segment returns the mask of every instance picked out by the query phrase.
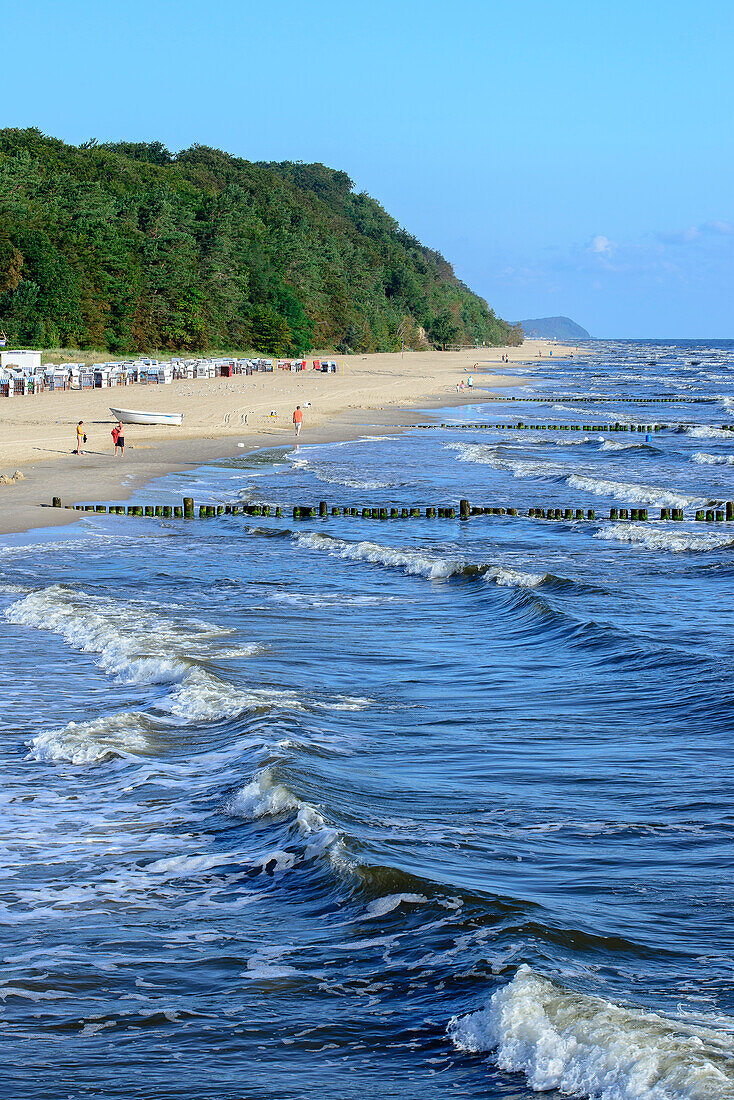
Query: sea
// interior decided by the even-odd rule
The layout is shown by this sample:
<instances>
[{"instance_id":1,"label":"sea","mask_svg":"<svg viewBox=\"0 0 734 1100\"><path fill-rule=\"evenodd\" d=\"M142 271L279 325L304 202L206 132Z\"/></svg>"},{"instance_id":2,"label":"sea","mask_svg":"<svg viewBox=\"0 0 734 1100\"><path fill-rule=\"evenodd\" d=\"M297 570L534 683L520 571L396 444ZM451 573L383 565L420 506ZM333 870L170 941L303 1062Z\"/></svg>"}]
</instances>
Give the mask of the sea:
<instances>
[{"instance_id":1,"label":"sea","mask_svg":"<svg viewBox=\"0 0 734 1100\"><path fill-rule=\"evenodd\" d=\"M413 1098L652 1100L723 1100L734 1097L734 708L734 524L693 518L734 497L734 376L734 341L614 342L582 344L572 359L537 359L514 368L522 384L493 394L481 362L465 406L414 414L427 428L372 428L350 443L287 444L160 478L130 499L138 503L267 502L282 506L284 517L236 515L195 521L82 514L69 527L6 537L0 547L2 684L0 922L0 1055L3 1095L24 1100L95 1098L186 1100ZM293 505L457 507L459 499L521 513L391 521L341 516L293 521ZM570 507L584 509L584 519L530 519L529 507ZM650 521L608 518L614 508L649 508ZM659 520L660 508L684 509L684 520Z\"/></svg>"}]
</instances>

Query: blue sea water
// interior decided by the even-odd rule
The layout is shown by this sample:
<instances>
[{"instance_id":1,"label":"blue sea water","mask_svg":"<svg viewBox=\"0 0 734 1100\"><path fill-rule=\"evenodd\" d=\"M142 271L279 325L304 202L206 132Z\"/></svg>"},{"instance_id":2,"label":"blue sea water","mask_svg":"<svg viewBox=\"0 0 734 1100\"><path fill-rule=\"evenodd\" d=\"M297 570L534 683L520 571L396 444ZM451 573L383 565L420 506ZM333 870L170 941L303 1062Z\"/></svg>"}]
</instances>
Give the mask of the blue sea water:
<instances>
[{"instance_id":1,"label":"blue sea water","mask_svg":"<svg viewBox=\"0 0 734 1100\"><path fill-rule=\"evenodd\" d=\"M136 1098L453 1097L527 1100L539 1092L607 1100L720 1100L734 1096L732 668L734 664L734 526L692 522L693 509L734 496L734 388L734 342L586 344L572 362L529 363L521 386L503 394L534 401L493 402L477 372L475 404L430 415L454 427L404 431L338 444L276 448L162 479L137 497L141 502L172 501L191 488L201 501L264 500L282 504L420 505L471 502L521 508L526 516L396 522L225 517L204 522L88 516L66 529L7 539L2 547L3 689L0 975L0 1053L7 1096ZM685 507L685 522L608 521L610 506ZM532 505L595 508L594 522L541 521L526 518ZM460 423L585 423L591 431L473 430ZM653 435L602 432L614 420L670 425ZM632 397L706 396L701 404L640 405Z\"/></svg>"}]
</instances>

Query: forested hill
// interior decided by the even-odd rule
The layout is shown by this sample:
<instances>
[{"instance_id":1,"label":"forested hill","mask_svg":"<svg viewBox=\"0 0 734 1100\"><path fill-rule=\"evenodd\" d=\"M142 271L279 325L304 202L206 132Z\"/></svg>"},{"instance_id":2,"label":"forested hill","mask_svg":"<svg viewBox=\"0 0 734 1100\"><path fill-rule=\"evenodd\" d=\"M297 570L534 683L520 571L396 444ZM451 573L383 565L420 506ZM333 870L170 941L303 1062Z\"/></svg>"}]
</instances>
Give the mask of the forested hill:
<instances>
[{"instance_id":1,"label":"forested hill","mask_svg":"<svg viewBox=\"0 0 734 1100\"><path fill-rule=\"evenodd\" d=\"M589 332L584 328L566 316L557 316L522 321L518 322L527 338L552 339L571 342L591 339Z\"/></svg>"},{"instance_id":2,"label":"forested hill","mask_svg":"<svg viewBox=\"0 0 734 1100\"><path fill-rule=\"evenodd\" d=\"M397 349L402 337L407 347L456 343L520 343L521 336L457 279L449 262L407 233L369 195L355 194L348 175L314 163L251 163L198 144L174 155L159 143L65 144L33 130L0 129L0 326L14 345L99 348L118 354L144 350L199 351L214 348L250 348L277 355L327 347L343 352Z\"/></svg>"}]
</instances>

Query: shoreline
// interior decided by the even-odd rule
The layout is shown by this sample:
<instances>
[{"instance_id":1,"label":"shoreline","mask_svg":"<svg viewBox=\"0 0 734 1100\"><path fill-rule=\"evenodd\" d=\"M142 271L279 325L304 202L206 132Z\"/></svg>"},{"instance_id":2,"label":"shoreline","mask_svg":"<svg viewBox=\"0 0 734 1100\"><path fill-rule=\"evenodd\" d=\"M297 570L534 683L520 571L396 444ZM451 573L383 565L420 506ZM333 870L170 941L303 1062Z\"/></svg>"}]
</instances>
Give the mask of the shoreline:
<instances>
[{"instance_id":1,"label":"shoreline","mask_svg":"<svg viewBox=\"0 0 734 1100\"><path fill-rule=\"evenodd\" d=\"M309 399L300 444L348 442L364 435L402 431L415 421L417 411L476 404L488 400L492 389L522 384L523 378L493 370L541 365L549 348L557 359L566 359L574 350L542 341L529 341L519 348L483 348L462 352L396 353L343 357L344 371L338 376L304 372L255 376L251 379L219 379L193 386L188 381L162 386L53 393L4 402L0 409L0 464L10 474L18 466L24 479L0 487L0 535L18 534L42 528L66 526L79 520L79 512L49 508L53 496L61 496L64 505L87 501L126 502L145 485L166 474L193 469L223 458L247 455L263 448L296 445L288 411ZM125 459L113 458L111 438L107 452L96 446L78 458L68 445L77 417L90 425L90 435L105 440L114 421L111 417L100 421L109 400L170 412L185 405L190 419L184 430L127 425ZM473 373L482 387L456 393L456 381ZM247 427L243 422L242 396L247 397ZM270 406L279 413L275 421L268 416ZM28 435L40 429L42 443ZM502 354L509 355L509 363L499 361ZM54 457L39 460L44 451ZM65 410L72 415L59 420Z\"/></svg>"}]
</instances>

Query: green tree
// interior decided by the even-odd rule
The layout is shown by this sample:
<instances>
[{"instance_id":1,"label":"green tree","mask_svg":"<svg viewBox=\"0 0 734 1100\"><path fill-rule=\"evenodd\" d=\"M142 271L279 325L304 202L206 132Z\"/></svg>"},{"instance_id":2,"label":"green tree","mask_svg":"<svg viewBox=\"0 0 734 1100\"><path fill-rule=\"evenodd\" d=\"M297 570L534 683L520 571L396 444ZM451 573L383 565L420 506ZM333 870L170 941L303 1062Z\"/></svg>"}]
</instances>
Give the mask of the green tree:
<instances>
[{"instance_id":1,"label":"green tree","mask_svg":"<svg viewBox=\"0 0 734 1100\"><path fill-rule=\"evenodd\" d=\"M452 316L448 309L443 309L432 321L429 328L429 336L434 343L444 348L456 340L458 332L458 328L454 321Z\"/></svg>"}]
</instances>

